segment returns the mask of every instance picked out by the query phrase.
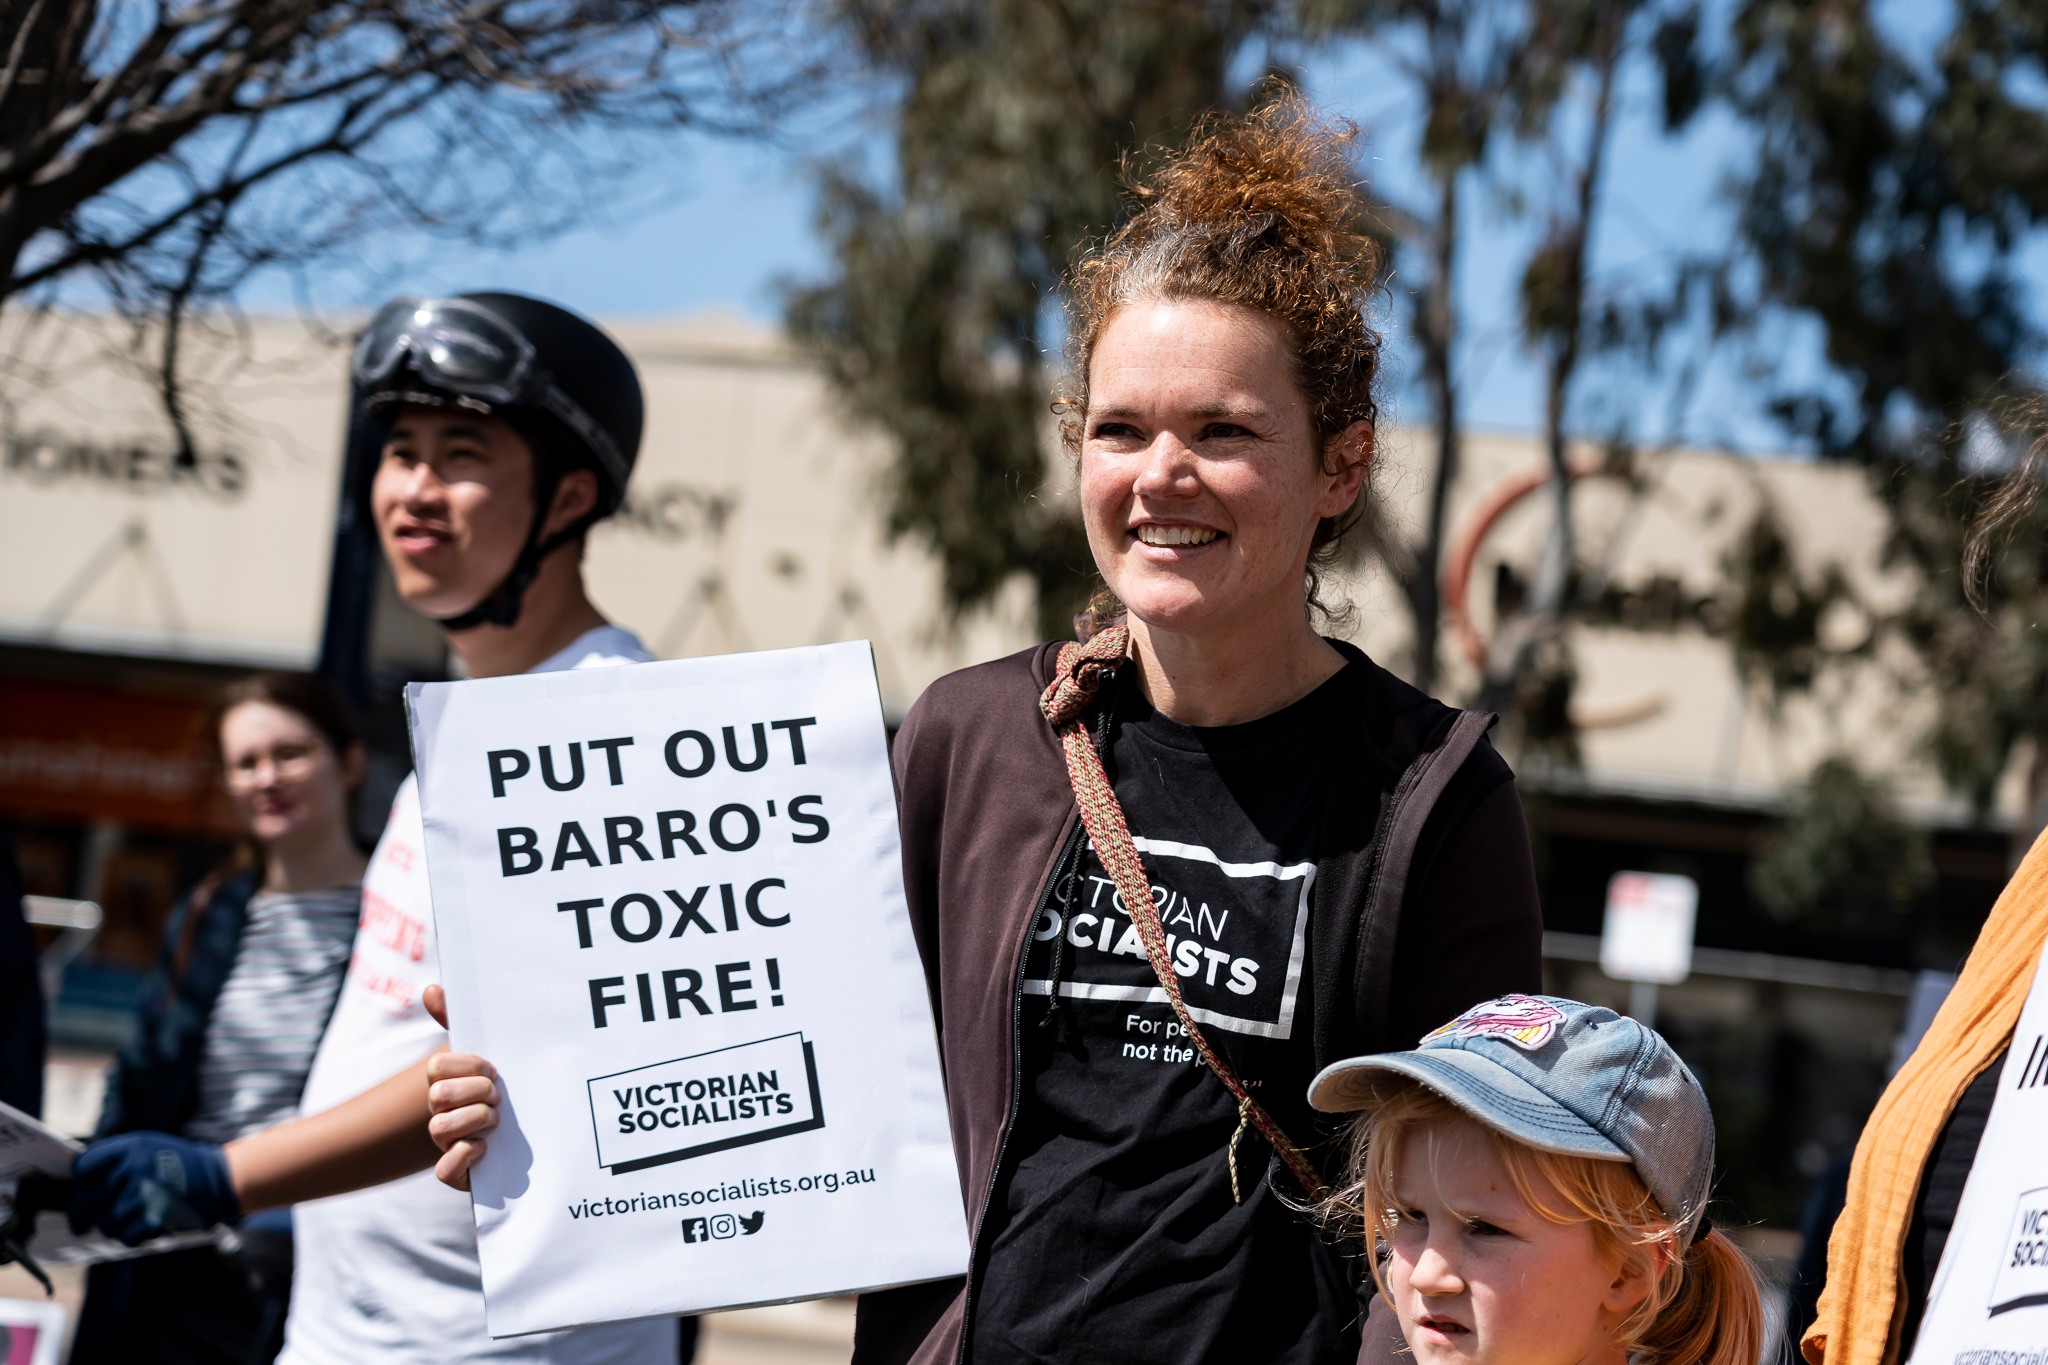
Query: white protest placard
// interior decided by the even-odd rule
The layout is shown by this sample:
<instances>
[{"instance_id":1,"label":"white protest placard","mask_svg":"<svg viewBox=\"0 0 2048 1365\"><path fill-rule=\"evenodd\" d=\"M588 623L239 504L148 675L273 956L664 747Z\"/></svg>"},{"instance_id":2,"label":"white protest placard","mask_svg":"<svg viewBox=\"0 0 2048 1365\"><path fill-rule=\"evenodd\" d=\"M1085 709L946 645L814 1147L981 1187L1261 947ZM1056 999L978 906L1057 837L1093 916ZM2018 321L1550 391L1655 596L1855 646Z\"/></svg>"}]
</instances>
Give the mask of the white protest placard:
<instances>
[{"instance_id":1,"label":"white protest placard","mask_svg":"<svg viewBox=\"0 0 2048 1365\"><path fill-rule=\"evenodd\" d=\"M870 647L860 643L409 687L408 697L453 1046L489 1057L500 1070L505 1103L471 1179L489 1327L494 1336L863 1290L963 1274L969 1249L928 997L904 902L894 794Z\"/></svg>"},{"instance_id":2,"label":"white protest placard","mask_svg":"<svg viewBox=\"0 0 2048 1365\"><path fill-rule=\"evenodd\" d=\"M2033 1365L2048 1361L2048 947L2043 955L2001 1069L1995 1098L1945 1244L1916 1342L1906 1343L1910 1365Z\"/></svg>"}]
</instances>

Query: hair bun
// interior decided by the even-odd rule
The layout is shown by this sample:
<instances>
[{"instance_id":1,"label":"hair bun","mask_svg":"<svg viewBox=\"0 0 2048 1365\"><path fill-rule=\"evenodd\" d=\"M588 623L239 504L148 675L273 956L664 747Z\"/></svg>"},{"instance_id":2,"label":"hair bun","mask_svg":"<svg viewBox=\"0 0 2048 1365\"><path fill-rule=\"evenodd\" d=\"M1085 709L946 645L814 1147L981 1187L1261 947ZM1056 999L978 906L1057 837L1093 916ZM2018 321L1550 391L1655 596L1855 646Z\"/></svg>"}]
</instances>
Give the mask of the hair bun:
<instances>
[{"instance_id":1,"label":"hair bun","mask_svg":"<svg viewBox=\"0 0 2048 1365\"><path fill-rule=\"evenodd\" d=\"M1211 113L1198 120L1187 144L1149 176L1125 175L1141 211L1125 224L1124 233L1143 238L1176 228L1277 229L1298 248L1332 263L1367 260L1376 272L1378 250L1363 230L1364 204L1352 158L1360 130L1349 120L1325 119L1293 89L1280 85L1278 94L1241 118ZM1377 281L1367 277L1359 283L1368 288Z\"/></svg>"}]
</instances>

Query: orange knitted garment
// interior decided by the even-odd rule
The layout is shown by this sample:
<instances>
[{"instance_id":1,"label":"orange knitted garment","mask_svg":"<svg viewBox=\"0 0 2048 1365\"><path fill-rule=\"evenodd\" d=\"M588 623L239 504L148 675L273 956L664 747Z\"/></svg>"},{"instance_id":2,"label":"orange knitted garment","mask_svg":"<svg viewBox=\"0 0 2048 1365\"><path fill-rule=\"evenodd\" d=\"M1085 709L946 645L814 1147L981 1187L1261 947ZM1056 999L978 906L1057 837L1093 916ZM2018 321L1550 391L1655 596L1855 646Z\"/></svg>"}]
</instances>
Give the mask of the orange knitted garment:
<instances>
[{"instance_id":1,"label":"orange knitted garment","mask_svg":"<svg viewBox=\"0 0 2048 1365\"><path fill-rule=\"evenodd\" d=\"M1904 1345L1894 1340L1903 1312L1901 1257L1922 1172L1942 1127L1967 1086L2007 1048L2048 940L2048 832L2037 839L1995 905L1951 993L1915 1052L1883 1093L1859 1139L1851 1167L1846 1204L1830 1238L1827 1283L1818 1305L1818 1318L1803 1337L1802 1350L1811 1365L1893 1365Z\"/></svg>"}]
</instances>

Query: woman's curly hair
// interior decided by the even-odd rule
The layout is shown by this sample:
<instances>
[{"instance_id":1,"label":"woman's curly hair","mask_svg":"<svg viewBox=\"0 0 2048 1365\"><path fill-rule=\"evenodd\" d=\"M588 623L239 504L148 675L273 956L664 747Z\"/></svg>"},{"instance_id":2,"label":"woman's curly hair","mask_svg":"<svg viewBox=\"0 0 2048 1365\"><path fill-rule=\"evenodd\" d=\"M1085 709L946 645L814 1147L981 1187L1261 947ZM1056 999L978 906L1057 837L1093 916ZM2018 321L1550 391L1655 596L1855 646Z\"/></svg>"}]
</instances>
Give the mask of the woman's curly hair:
<instances>
[{"instance_id":1,"label":"woman's curly hair","mask_svg":"<svg viewBox=\"0 0 2048 1365\"><path fill-rule=\"evenodd\" d=\"M1135 212L1111 236L1076 262L1067 279L1071 379L1058 402L1063 443L1078 456L1092 354L1109 321L1123 306L1141 299L1202 299L1251 308L1283 322L1293 338L1297 379L1308 401L1316 436L1325 445L1356 422L1377 423L1376 384L1383 342L1369 320L1369 306L1382 281L1383 253L1365 229L1365 207L1351 157L1359 132L1351 122L1326 120L1300 95L1284 85L1246 116L1211 114L1198 121L1187 143L1149 176L1125 175ZM1310 562L1311 594L1318 570L1334 560L1347 533L1365 516L1368 498L1362 494L1351 510L1318 526Z\"/></svg>"}]
</instances>

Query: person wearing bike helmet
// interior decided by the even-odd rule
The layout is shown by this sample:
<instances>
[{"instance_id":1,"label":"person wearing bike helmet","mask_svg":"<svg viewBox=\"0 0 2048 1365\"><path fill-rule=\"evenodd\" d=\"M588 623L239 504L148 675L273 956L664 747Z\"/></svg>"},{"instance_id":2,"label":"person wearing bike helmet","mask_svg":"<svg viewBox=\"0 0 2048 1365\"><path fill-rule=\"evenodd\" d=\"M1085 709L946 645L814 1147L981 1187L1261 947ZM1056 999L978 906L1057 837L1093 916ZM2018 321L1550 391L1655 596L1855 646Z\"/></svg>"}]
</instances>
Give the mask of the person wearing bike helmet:
<instances>
[{"instance_id":1,"label":"person wearing bike helmet","mask_svg":"<svg viewBox=\"0 0 2048 1365\"><path fill-rule=\"evenodd\" d=\"M519 654L563 643L602 621L581 585L580 544L588 527L616 511L624 496L643 426L643 401L632 363L598 328L553 305L511 294L481 293L443 300L398 300L382 309L357 346L353 376L365 412L385 425L386 444L370 485L372 513L401 595L444 628L474 677L481 667L520 663ZM484 495L502 485L530 487L530 497ZM454 463L420 481L437 460Z\"/></svg>"},{"instance_id":2,"label":"person wearing bike helmet","mask_svg":"<svg viewBox=\"0 0 2048 1365\"><path fill-rule=\"evenodd\" d=\"M426 1059L447 1047L445 1033L423 1007L422 989L439 975L416 783L405 780L364 879L363 910L348 974L304 1087L299 1118L219 1147L161 1133L130 1133L91 1148L79 1162L73 1222L96 1224L131 1244L166 1232L230 1221L258 1208L295 1204L297 1264L282 1360L294 1365L495 1361L590 1365L677 1359L679 1330L673 1320L639 1321L493 1341L487 1331L470 1201L432 1179L433 1150L417 1120L426 1107ZM584 533L620 506L642 435L644 400L630 359L600 328L563 308L512 293L395 300L376 313L353 357L355 399L383 431L366 501L399 595L441 626L471 678L638 662L653 657L633 634L608 622L587 596L581 565Z\"/></svg>"}]
</instances>

